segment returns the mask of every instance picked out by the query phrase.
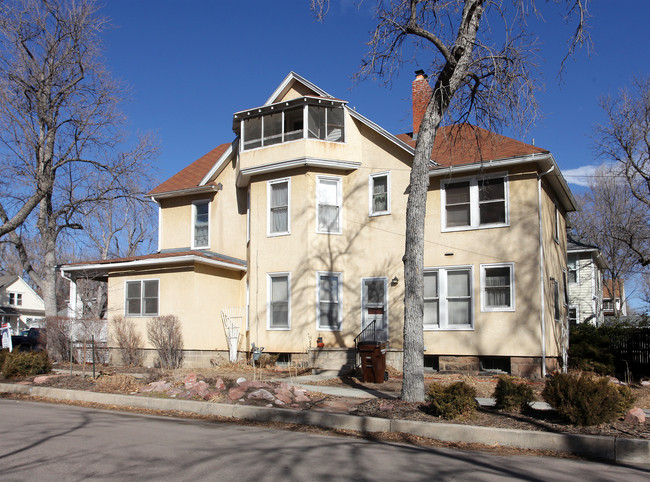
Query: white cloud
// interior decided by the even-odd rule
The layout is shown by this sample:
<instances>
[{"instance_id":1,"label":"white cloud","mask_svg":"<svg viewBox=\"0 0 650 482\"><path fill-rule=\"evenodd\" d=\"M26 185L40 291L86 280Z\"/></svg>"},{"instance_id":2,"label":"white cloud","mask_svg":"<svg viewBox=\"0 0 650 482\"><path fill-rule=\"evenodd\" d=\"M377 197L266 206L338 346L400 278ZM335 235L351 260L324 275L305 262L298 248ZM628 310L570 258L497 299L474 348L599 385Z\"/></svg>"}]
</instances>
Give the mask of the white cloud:
<instances>
[{"instance_id":1,"label":"white cloud","mask_svg":"<svg viewBox=\"0 0 650 482\"><path fill-rule=\"evenodd\" d=\"M585 187L589 187L590 182L596 171L600 168L607 165L603 164L604 165L587 165L578 167L578 168L562 170L562 173L569 184L573 184L579 186Z\"/></svg>"}]
</instances>

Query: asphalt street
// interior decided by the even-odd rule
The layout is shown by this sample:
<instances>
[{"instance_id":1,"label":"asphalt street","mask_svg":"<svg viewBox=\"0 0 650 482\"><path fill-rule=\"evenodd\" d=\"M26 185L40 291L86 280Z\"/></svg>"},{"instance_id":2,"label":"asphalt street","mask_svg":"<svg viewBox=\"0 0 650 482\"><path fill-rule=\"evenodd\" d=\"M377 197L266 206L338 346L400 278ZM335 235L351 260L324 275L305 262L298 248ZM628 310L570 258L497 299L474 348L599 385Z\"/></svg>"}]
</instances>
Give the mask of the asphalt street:
<instances>
[{"instance_id":1,"label":"asphalt street","mask_svg":"<svg viewBox=\"0 0 650 482\"><path fill-rule=\"evenodd\" d=\"M0 480L77 480L94 479L117 480L269 480L391 480L579 480L650 480L650 466L642 468L611 465L579 460L521 456L498 456L477 452L436 448L423 448L391 443L381 443L351 438L312 434L121 413L70 406L0 399L0 438L3 450L0 456Z\"/></svg>"}]
</instances>

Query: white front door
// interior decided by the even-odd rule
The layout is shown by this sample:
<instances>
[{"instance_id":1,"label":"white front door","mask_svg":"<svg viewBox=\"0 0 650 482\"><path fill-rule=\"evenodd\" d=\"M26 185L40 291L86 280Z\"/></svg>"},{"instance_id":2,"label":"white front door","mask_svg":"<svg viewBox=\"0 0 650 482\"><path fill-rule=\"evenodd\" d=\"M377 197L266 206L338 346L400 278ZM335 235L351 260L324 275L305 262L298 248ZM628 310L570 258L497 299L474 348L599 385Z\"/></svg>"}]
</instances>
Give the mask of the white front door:
<instances>
[{"instance_id":1,"label":"white front door","mask_svg":"<svg viewBox=\"0 0 650 482\"><path fill-rule=\"evenodd\" d=\"M362 330L367 329L362 336L360 341L388 341L387 277L375 277L373 278L362 278ZM374 327L370 325L374 322Z\"/></svg>"}]
</instances>

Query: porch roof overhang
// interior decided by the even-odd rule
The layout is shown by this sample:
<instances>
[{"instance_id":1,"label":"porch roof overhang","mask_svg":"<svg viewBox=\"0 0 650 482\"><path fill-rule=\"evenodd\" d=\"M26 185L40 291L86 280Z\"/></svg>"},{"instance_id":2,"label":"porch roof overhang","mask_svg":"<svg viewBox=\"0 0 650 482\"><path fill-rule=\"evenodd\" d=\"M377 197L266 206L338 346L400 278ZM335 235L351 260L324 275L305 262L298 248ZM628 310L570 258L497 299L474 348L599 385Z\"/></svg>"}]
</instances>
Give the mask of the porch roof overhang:
<instances>
[{"instance_id":1,"label":"porch roof overhang","mask_svg":"<svg viewBox=\"0 0 650 482\"><path fill-rule=\"evenodd\" d=\"M182 251L169 253L158 253L138 257L109 260L60 266L60 269L64 277L68 277L73 279L82 278L96 279L98 280L107 279L109 272L114 271L143 269L148 268L200 264L240 272L246 272L247 268L245 261L214 253L209 254L196 251Z\"/></svg>"}]
</instances>

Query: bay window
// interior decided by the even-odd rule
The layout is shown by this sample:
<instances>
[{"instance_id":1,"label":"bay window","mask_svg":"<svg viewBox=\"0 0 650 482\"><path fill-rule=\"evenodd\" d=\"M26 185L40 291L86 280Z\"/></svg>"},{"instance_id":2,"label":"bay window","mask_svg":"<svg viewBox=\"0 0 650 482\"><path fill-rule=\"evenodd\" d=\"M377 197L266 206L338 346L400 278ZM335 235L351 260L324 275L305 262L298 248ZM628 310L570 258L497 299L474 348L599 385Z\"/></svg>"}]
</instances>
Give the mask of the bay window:
<instances>
[{"instance_id":1,"label":"bay window","mask_svg":"<svg viewBox=\"0 0 650 482\"><path fill-rule=\"evenodd\" d=\"M267 327L271 330L290 330L290 273L271 273L267 275L267 316L268 322Z\"/></svg>"},{"instance_id":2,"label":"bay window","mask_svg":"<svg viewBox=\"0 0 650 482\"><path fill-rule=\"evenodd\" d=\"M268 203L267 230L269 236L286 234L290 234L290 178L281 179L267 182L267 199Z\"/></svg>"},{"instance_id":3,"label":"bay window","mask_svg":"<svg viewBox=\"0 0 650 482\"><path fill-rule=\"evenodd\" d=\"M335 177L317 176L317 233L341 234L341 209L342 205L341 178Z\"/></svg>"}]
</instances>

